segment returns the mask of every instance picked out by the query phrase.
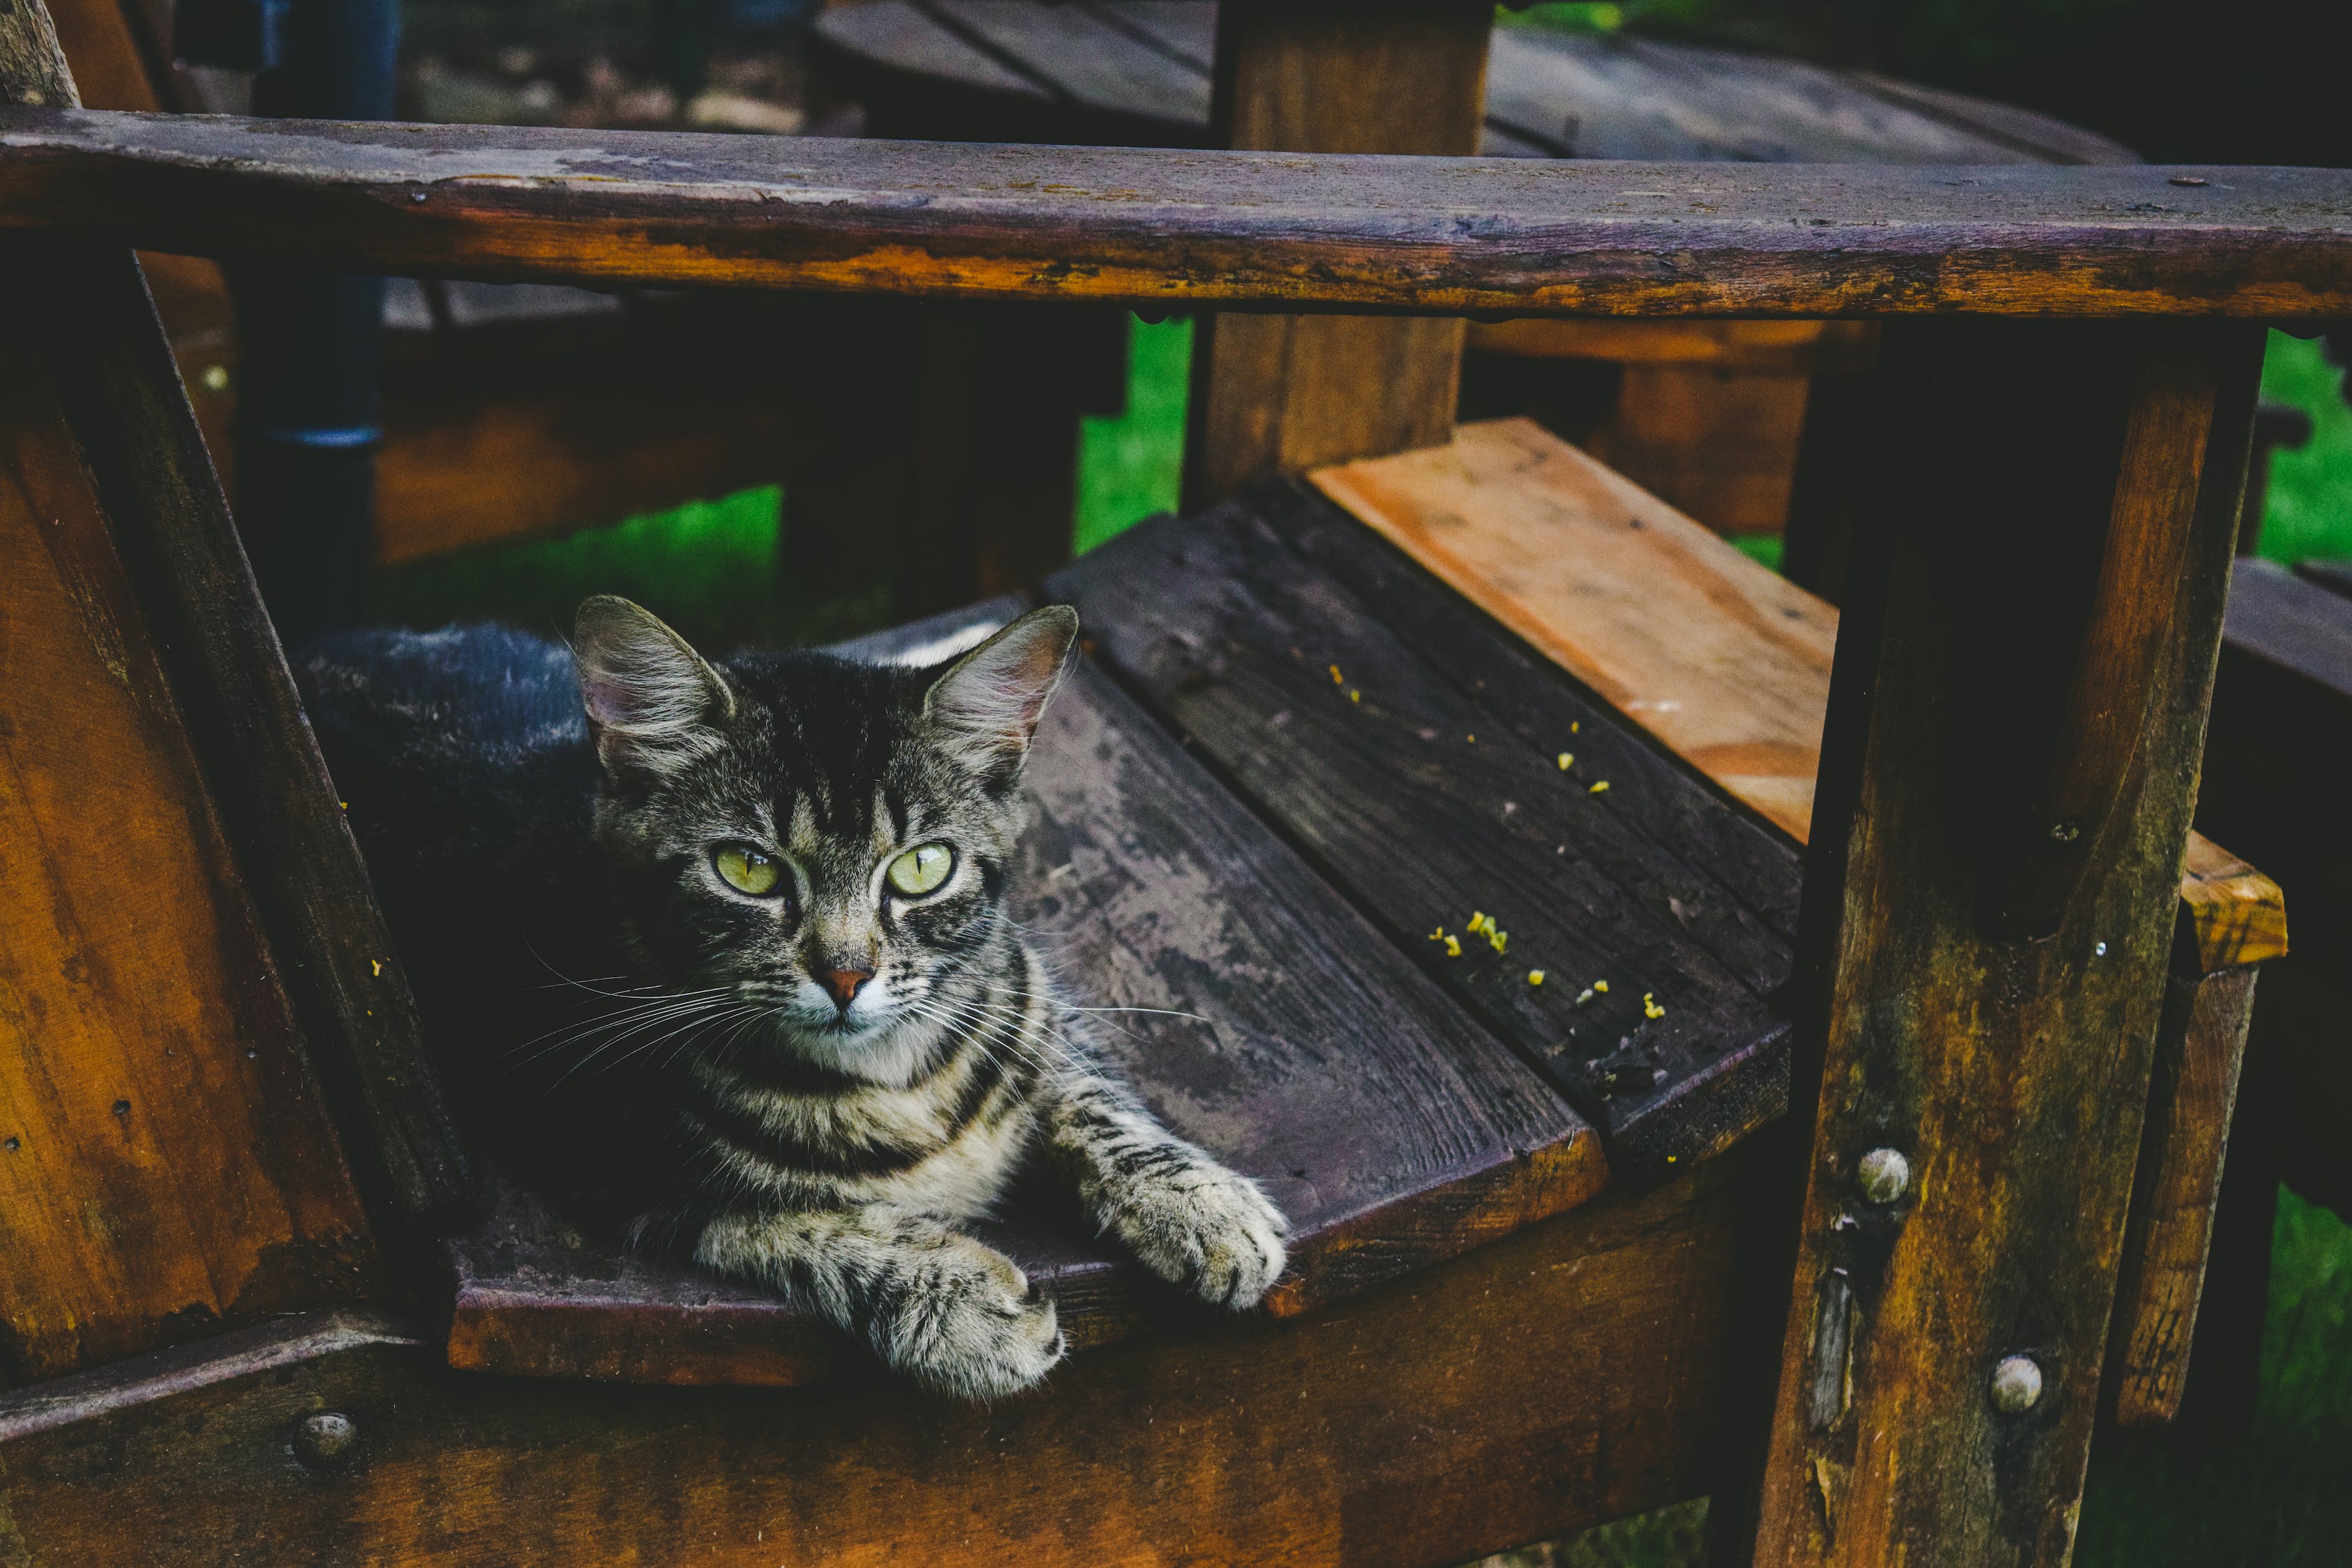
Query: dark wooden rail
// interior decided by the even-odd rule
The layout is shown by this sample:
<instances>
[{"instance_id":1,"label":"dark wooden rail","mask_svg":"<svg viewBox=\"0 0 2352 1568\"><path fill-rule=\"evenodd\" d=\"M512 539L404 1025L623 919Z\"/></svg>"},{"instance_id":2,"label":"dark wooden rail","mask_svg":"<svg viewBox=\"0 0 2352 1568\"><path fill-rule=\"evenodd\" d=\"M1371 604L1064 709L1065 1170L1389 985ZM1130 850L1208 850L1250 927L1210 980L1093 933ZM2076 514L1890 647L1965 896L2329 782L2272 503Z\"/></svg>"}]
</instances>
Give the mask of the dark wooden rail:
<instances>
[{"instance_id":1,"label":"dark wooden rail","mask_svg":"<svg viewBox=\"0 0 2352 1568\"><path fill-rule=\"evenodd\" d=\"M740 285L923 295L1436 313L1791 316L1948 313L2052 316L2192 315L2283 320L2352 315L2352 170L1681 164L947 144L159 116L38 108L0 113L0 228L94 231L151 249L459 277Z\"/></svg>"}]
</instances>

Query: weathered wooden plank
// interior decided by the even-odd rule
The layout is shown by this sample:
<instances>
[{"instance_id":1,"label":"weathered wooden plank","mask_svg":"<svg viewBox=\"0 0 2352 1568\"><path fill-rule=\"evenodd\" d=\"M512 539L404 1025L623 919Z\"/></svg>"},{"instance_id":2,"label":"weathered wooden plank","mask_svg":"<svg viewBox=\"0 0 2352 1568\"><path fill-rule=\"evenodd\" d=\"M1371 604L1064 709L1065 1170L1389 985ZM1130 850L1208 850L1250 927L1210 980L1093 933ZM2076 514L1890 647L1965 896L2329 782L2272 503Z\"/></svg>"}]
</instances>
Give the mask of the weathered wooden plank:
<instances>
[{"instance_id":1,"label":"weathered wooden plank","mask_svg":"<svg viewBox=\"0 0 2352 1568\"><path fill-rule=\"evenodd\" d=\"M1820 1010L1799 1033L1798 1093L1812 1123L1775 1409L1752 1427L1766 1446L1757 1563L1874 1564L1927 1553L1987 1563L2063 1563L2071 1552L2142 1121L2259 372L2260 335L2242 328L1922 323L1889 328L1883 351L1888 404L1879 482L1904 500L1861 546L1832 696L1800 982ZM2114 590L2141 562L2176 563L2118 625ZM2080 722L2085 682L2098 682L2103 719Z\"/></svg>"},{"instance_id":2,"label":"weathered wooden plank","mask_svg":"<svg viewBox=\"0 0 2352 1568\"><path fill-rule=\"evenodd\" d=\"M1844 73L1791 59L1643 39L1570 35L1548 28L1505 26L1496 33L1488 99L1490 119L1560 147L1559 155L1599 159L1979 165L2027 163L2136 162L2127 150L2076 131L2072 145L2099 142L2106 155L2092 161L2067 155L2015 134L1991 134L1986 125L1882 91Z\"/></svg>"},{"instance_id":3,"label":"weathered wooden plank","mask_svg":"<svg viewBox=\"0 0 2352 1568\"><path fill-rule=\"evenodd\" d=\"M2168 978L2154 1065L2148 1109L2137 1164L2108 1354L2116 1421L2126 1426L2170 1422L2179 1413L2187 1383L2258 971L2245 967Z\"/></svg>"},{"instance_id":4,"label":"weathered wooden plank","mask_svg":"<svg viewBox=\"0 0 2352 1568\"><path fill-rule=\"evenodd\" d=\"M1808 838L1838 623L1837 609L1759 564L1664 503L1527 420L1465 425L1450 447L1321 469L1309 480L1470 601L1597 692L1801 845ZM2182 912L2210 971L2276 956L2285 937L2284 898L2273 881L2194 833L2181 887ZM2305 631L2261 631L2252 608L2233 612L2252 639L2270 636L2283 654L2310 642ZM2253 564L2260 580L2238 603L2252 605L2281 573ZM1405 627L1413 617L1390 613L1390 625Z\"/></svg>"},{"instance_id":5,"label":"weathered wooden plank","mask_svg":"<svg viewBox=\"0 0 2352 1568\"><path fill-rule=\"evenodd\" d=\"M0 342L0 1383L47 1377L282 1311L362 1297L381 1285L373 1238L307 1065L299 1031L165 669L165 658L24 325L45 301L18 288Z\"/></svg>"},{"instance_id":6,"label":"weathered wooden plank","mask_svg":"<svg viewBox=\"0 0 2352 1568\"><path fill-rule=\"evenodd\" d=\"M2352 171L2147 167L1928 169L1431 158L901 143L492 127L363 125L38 110L0 115L0 227L92 229L157 249L278 258L347 269L509 279L677 281L928 294L1103 300L1159 309L1190 305L1529 314L1795 316L1954 313L2316 319L2352 314Z\"/></svg>"},{"instance_id":7,"label":"weathered wooden plank","mask_svg":"<svg viewBox=\"0 0 2352 1568\"><path fill-rule=\"evenodd\" d=\"M1220 8L1211 142L1217 146L1302 153L1468 154L1478 150L1491 10L1465 0L1437 5L1398 0L1341 5L1326 0L1283 0ZM1443 442L1455 416L1464 337L1462 322L1252 314L1211 317L1196 333L1184 490L1189 509L1222 500L1255 477Z\"/></svg>"},{"instance_id":8,"label":"weathered wooden plank","mask_svg":"<svg viewBox=\"0 0 2352 1568\"><path fill-rule=\"evenodd\" d=\"M1591 359L1630 365L1705 366L1726 372L1757 374L1845 374L1866 369L1875 359L1878 329L1874 322L1848 321L1626 321L1605 318L1527 318L1470 324L1467 346L1473 351L1518 356Z\"/></svg>"},{"instance_id":9,"label":"weathered wooden plank","mask_svg":"<svg viewBox=\"0 0 2352 1568\"><path fill-rule=\"evenodd\" d=\"M1593 793L1612 721L1549 675L1548 700L1483 689L1483 678L1428 661L1257 517L1286 493L1268 487L1202 517L1145 525L1084 558L1047 586L1081 608L1099 651L1372 917L1565 1091L1603 1131L1620 1180L1655 1181L1738 1139L1780 1110L1783 1024L1761 998L1785 976L1789 942L1709 869L1684 860L1643 830L1645 807L1617 808L1645 787L1685 794L1721 816L1729 811L1669 766L1609 780L1610 793ZM1474 913L1488 914L1509 936L1502 950L1467 925ZM1586 753L1570 771L1557 765L1570 747ZM1459 952L1431 940L1433 930L1454 936ZM1795 875L1784 851L1784 897ZM1294 504L1328 510L1293 491Z\"/></svg>"},{"instance_id":10,"label":"weathered wooden plank","mask_svg":"<svg viewBox=\"0 0 2352 1568\"><path fill-rule=\"evenodd\" d=\"M1597 1138L1545 1083L1465 1016L1097 672L1082 666L1049 709L1026 775L1036 816L1015 869L1016 910L1084 1004L1105 1007L1100 1041L1168 1122L1264 1183L1292 1220L1291 1268L1266 1301L1274 1316L1292 1316L1477 1246L1592 1197L1609 1179ZM640 1260L509 1199L483 1231L456 1245L459 1285L450 1360L477 1370L673 1383L801 1382L842 1364L840 1342L766 1296ZM1182 1317L1136 1268L1026 1222L995 1234L1056 1297L1074 1346L1098 1345ZM974 621L961 615L860 650L937 655ZM386 884L396 911L406 891Z\"/></svg>"},{"instance_id":11,"label":"weathered wooden plank","mask_svg":"<svg viewBox=\"0 0 2352 1568\"><path fill-rule=\"evenodd\" d=\"M1311 481L1711 776L1791 837L1802 842L1809 824L1837 620L1834 610L1738 552L1702 526L1528 420L1506 420L1463 426L1449 447L1318 471Z\"/></svg>"},{"instance_id":12,"label":"weathered wooden plank","mask_svg":"<svg viewBox=\"0 0 2352 1568\"><path fill-rule=\"evenodd\" d=\"M413 1002L320 758L135 258L100 243L51 241L24 246L13 259L14 295L27 301L26 357L47 377L157 642L248 890L269 937L279 975L362 1183L392 1216L415 1221L460 1209L471 1194L463 1153L420 1046ZM0 100L72 106L73 88L43 6L30 0L0 16Z\"/></svg>"},{"instance_id":13,"label":"weathered wooden plank","mask_svg":"<svg viewBox=\"0 0 2352 1568\"><path fill-rule=\"evenodd\" d=\"M1038 1394L981 1409L946 1405L869 1378L791 1391L639 1390L451 1374L381 1327L300 1321L236 1348L244 1360L54 1388L37 1415L16 1394L0 1401L1 1493L24 1558L38 1565L116 1562L128 1521L138 1526L139 1561L166 1568L205 1568L231 1559L266 1568L332 1560L456 1568L495 1563L698 1563L762 1568L952 1557L961 1563L1046 1568L1163 1560L1174 1550L1203 1568L1425 1568L1657 1506L1700 1489L1727 1321L1740 1309L1727 1287L1751 1182L1738 1154L1657 1194L1599 1203L1416 1277L1292 1322L1251 1322L1076 1357ZM357 1459L312 1469L287 1454L303 1421L329 1410L357 1425Z\"/></svg>"},{"instance_id":14,"label":"weathered wooden plank","mask_svg":"<svg viewBox=\"0 0 2352 1568\"><path fill-rule=\"evenodd\" d=\"M1008 4L1003 0L925 0L931 13L973 36L1070 100L1096 112L1160 121L1179 135L1208 125L1211 106L1210 76L1080 6Z\"/></svg>"}]
</instances>

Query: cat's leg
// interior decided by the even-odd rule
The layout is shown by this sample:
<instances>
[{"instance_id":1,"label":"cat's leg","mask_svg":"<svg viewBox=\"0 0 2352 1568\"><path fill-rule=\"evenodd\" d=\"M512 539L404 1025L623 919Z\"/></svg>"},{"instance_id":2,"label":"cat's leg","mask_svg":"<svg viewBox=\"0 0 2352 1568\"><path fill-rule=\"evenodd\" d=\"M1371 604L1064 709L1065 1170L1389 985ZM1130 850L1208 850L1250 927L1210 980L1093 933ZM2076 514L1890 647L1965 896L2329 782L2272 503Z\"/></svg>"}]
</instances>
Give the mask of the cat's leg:
<instances>
[{"instance_id":1,"label":"cat's leg","mask_svg":"<svg viewBox=\"0 0 2352 1568\"><path fill-rule=\"evenodd\" d=\"M866 1342L886 1363L938 1392L977 1400L1010 1394L1036 1384L1066 1352L1053 1301L1032 1297L1024 1273L1010 1258L930 1216L881 1205L856 1208L723 1215L707 1223L692 1253L697 1262L713 1269L762 1283Z\"/></svg>"},{"instance_id":2,"label":"cat's leg","mask_svg":"<svg viewBox=\"0 0 2352 1568\"><path fill-rule=\"evenodd\" d=\"M1239 1309L1255 1305L1283 1270L1287 1221L1256 1184L1158 1124L1124 1085L1082 1060L1060 1071L1043 1107L1043 1135L1054 1161L1075 1178L1080 1198L1101 1233L1118 1237L1153 1272L1215 1304Z\"/></svg>"}]
</instances>

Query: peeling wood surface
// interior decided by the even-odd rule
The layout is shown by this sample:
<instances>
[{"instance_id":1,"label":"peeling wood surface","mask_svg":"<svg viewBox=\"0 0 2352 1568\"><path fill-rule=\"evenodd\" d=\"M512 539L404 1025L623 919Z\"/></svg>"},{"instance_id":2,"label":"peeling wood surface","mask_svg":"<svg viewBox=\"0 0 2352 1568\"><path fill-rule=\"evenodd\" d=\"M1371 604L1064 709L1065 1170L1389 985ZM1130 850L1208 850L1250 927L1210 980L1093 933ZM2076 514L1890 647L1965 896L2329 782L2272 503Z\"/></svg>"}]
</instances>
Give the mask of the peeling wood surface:
<instances>
[{"instance_id":1,"label":"peeling wood surface","mask_svg":"<svg viewBox=\"0 0 2352 1568\"><path fill-rule=\"evenodd\" d=\"M1049 709L1026 776L1036 816L1015 867L1015 908L1080 1001L1112 1009L1097 1029L1102 1045L1168 1123L1263 1183L1294 1223L1291 1268L1265 1303L1271 1316L1291 1317L1489 1242L1591 1199L1609 1182L1598 1139L1550 1088L1463 1013L1096 670L1081 667ZM452 1246L457 1282L449 1361L473 1370L658 1383L799 1384L865 1358L762 1292L622 1255L611 1240L583 1237L513 1188L497 1188L488 1224ZM1137 1268L1034 1220L989 1232L1055 1294L1074 1347L1199 1321ZM955 616L860 647L877 657L974 623Z\"/></svg>"},{"instance_id":2,"label":"peeling wood surface","mask_svg":"<svg viewBox=\"0 0 2352 1568\"><path fill-rule=\"evenodd\" d=\"M980 1408L938 1403L870 1375L799 1390L631 1389L454 1374L389 1331L297 1321L338 1348L287 1364L278 1342L225 1346L250 1363L144 1381L131 1373L77 1390L71 1422L23 1431L15 1395L0 1396L0 1493L21 1560L36 1568L120 1562L126 1519L140 1521L139 1561L163 1568L343 1562L436 1568L501 1563L706 1563L751 1568L934 1560L1017 1568L1163 1561L1174 1550L1202 1568L1426 1568L1651 1509L1704 1489L1702 1458L1716 1410L1736 1249L1754 1180L1741 1154L1641 1198L1612 1198L1300 1320L1235 1323L1075 1357L1037 1393ZM345 1412L360 1430L356 1459L322 1474L304 1468L288 1451L297 1424L321 1409Z\"/></svg>"},{"instance_id":3,"label":"peeling wood surface","mask_svg":"<svg viewBox=\"0 0 2352 1568\"><path fill-rule=\"evenodd\" d=\"M1947 313L2319 318L2352 314L2352 172L2241 168L1688 164L1014 146L151 116L36 108L0 114L0 227L89 229L153 249L272 258L355 270L485 278L726 284L941 295L1100 300L1161 309L1188 304L1526 314L1804 316Z\"/></svg>"},{"instance_id":4,"label":"peeling wood surface","mask_svg":"<svg viewBox=\"0 0 2352 1568\"><path fill-rule=\"evenodd\" d=\"M1763 998L1787 973L1796 858L1620 730L1622 722L1548 668L1512 650L1436 584L1310 493L1275 482L1205 515L1137 527L1049 582L1048 592L1078 605L1101 656L1401 945L1564 1091L1603 1132L1620 1180L1654 1183L1741 1138L1784 1106L1786 1023ZM1501 952L1467 922L1482 912L1507 933ZM1458 956L1432 936L1453 935Z\"/></svg>"}]
</instances>

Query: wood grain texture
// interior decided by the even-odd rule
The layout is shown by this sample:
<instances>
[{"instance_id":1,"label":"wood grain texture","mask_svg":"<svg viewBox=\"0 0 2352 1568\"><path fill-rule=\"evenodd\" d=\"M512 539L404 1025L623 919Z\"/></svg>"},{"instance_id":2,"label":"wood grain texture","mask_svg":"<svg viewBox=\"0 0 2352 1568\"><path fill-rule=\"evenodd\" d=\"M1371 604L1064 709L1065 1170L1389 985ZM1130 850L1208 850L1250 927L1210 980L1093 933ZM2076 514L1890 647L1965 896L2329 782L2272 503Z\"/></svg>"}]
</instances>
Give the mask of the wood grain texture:
<instances>
[{"instance_id":1,"label":"wood grain texture","mask_svg":"<svg viewBox=\"0 0 2352 1568\"><path fill-rule=\"evenodd\" d=\"M1604 1133L1620 1180L1654 1183L1727 1145L1781 1110L1785 1025L1762 999L1786 974L1789 934L1771 921L1794 888L1794 858L1780 855L1781 887L1751 901L1712 865L1649 832L1652 819L1730 812L1667 765L1616 774L1606 795L1591 792L1605 758L1633 750L1607 734L1615 722L1549 670L1494 668L1492 689L1474 660L1434 662L1398 630L1419 617L1382 619L1282 537L1341 522L1360 551L1382 548L1308 496L1273 484L1202 517L1145 524L1083 559L1047 588L1079 607L1100 654L1387 931L1570 1097ZM1502 951L1468 926L1474 913L1488 914L1508 935ZM1556 756L1573 746L1584 758L1564 773ZM1322 514L1269 524L1270 515L1291 509ZM1439 931L1455 936L1459 954L1432 940Z\"/></svg>"},{"instance_id":2,"label":"wood grain texture","mask_svg":"<svg viewBox=\"0 0 2352 1568\"><path fill-rule=\"evenodd\" d=\"M1221 7L1211 142L1232 148L1309 153L1463 155L1477 151L1491 11L1464 0L1442 5L1388 0L1367 5L1318 0ZM1461 321L1252 314L1212 316L1197 332L1184 489L1189 509L1222 500L1253 479L1349 458L1442 443L1454 420L1464 338Z\"/></svg>"},{"instance_id":3,"label":"wood grain texture","mask_svg":"<svg viewBox=\"0 0 2352 1568\"><path fill-rule=\"evenodd\" d=\"M1989 167L1968 173L1865 165L1663 164L1138 149L1064 149L488 127L370 125L122 114L35 108L0 113L0 227L91 229L145 247L389 273L509 279L660 281L944 295L1099 300L1155 309L1227 305L1516 315L2186 315L2298 320L2352 315L2352 173L2337 170Z\"/></svg>"},{"instance_id":4,"label":"wood grain texture","mask_svg":"<svg viewBox=\"0 0 2352 1568\"><path fill-rule=\"evenodd\" d=\"M380 1287L374 1245L307 1066L295 1023L146 617L41 367L15 321L0 339L0 1381L44 1378L284 1311L359 1297Z\"/></svg>"},{"instance_id":5,"label":"wood grain texture","mask_svg":"<svg viewBox=\"0 0 2352 1568\"><path fill-rule=\"evenodd\" d=\"M334 1563L457 1568L497 1563L706 1563L766 1568L950 1557L977 1568L1182 1560L1210 1568L1425 1568L1661 1505L1698 1490L1732 1300L1727 1289L1750 1181L1738 1155L1653 1195L1595 1204L1433 1269L1295 1321L1244 1322L1076 1357L1038 1394L981 1409L944 1405L867 1378L791 1391L623 1389L449 1373L426 1352L362 1341L367 1326L303 1323L298 1331L352 1342L295 1361L275 1342L236 1347L252 1366L171 1370L158 1386L124 1377L50 1393L44 1430L25 1430L15 1403L0 1403L1 1487L21 1562L46 1568L112 1561L127 1518L141 1521L141 1561L167 1568ZM324 1408L347 1412L362 1433L359 1462L322 1476L288 1458L289 1429Z\"/></svg>"},{"instance_id":6,"label":"wood grain texture","mask_svg":"<svg viewBox=\"0 0 2352 1568\"><path fill-rule=\"evenodd\" d=\"M159 648L247 888L267 931L283 986L362 1184L386 1217L418 1221L462 1208L471 1194L463 1152L420 1043L415 1009L347 824L343 821L135 258L101 242L51 239L26 245L10 259L15 293L41 306L26 313L25 358L47 376ZM0 91L72 104L72 86L40 0L26 0L0 16Z\"/></svg>"},{"instance_id":7,"label":"wood grain texture","mask_svg":"<svg viewBox=\"0 0 2352 1568\"><path fill-rule=\"evenodd\" d=\"M1014 906L1073 993L1105 1014L1101 1042L1164 1121L1264 1184L1294 1223L1290 1268L1265 1302L1272 1316L1290 1317L1484 1244L1593 1197L1609 1181L1598 1139L1547 1085L1470 1020L1098 673L1082 666L1049 709L1026 775L1035 816L1015 868ZM865 1359L769 1296L632 1259L508 1194L484 1230L455 1244L457 1291L451 1363L478 1370L670 1383L798 1383ZM1031 1219L990 1233L1055 1294L1074 1347L1091 1346L1183 1322L1182 1309L1134 1267Z\"/></svg>"},{"instance_id":8,"label":"wood grain texture","mask_svg":"<svg viewBox=\"0 0 2352 1568\"><path fill-rule=\"evenodd\" d=\"M1527 420L1464 425L1450 447L1318 470L1309 481L1801 844L1808 840L1839 612L1750 559L1675 510ZM2285 935L2284 899L2276 883L2192 833L2180 903L2210 971L2274 957ZM2281 647L2301 647L2297 633L2280 633Z\"/></svg>"},{"instance_id":9,"label":"wood grain texture","mask_svg":"<svg viewBox=\"0 0 2352 1568\"><path fill-rule=\"evenodd\" d=\"M1448 447L1317 471L1309 480L1799 842L1808 832L1837 624L1835 610L1734 550L1706 529L1528 420L1502 420L1462 426Z\"/></svg>"},{"instance_id":10,"label":"wood grain texture","mask_svg":"<svg viewBox=\"0 0 2352 1568\"><path fill-rule=\"evenodd\" d=\"M2181 887L2182 903L2195 933L2200 972L2210 974L2236 966L2262 964L2289 952L2284 895L2277 882L2200 835L2191 833Z\"/></svg>"},{"instance_id":11,"label":"wood grain texture","mask_svg":"<svg viewBox=\"0 0 2352 1568\"><path fill-rule=\"evenodd\" d=\"M2009 106L1789 60L1653 39L1577 36L1504 25L1494 30L1479 151L1498 156L1973 164L2137 162L2129 150L2095 133ZM1210 85L1220 7L1213 0L1105 0L1042 4L1028 0L864 0L820 16L815 32L829 52L843 58L869 105L877 86L893 122L918 95L954 95L965 118L937 117L946 140L998 139L1162 145L1209 145ZM1041 135L1000 134L998 128L1024 117ZM1038 99L1058 98L1058 109L1038 113Z\"/></svg>"},{"instance_id":12,"label":"wood grain texture","mask_svg":"<svg viewBox=\"0 0 2352 1568\"><path fill-rule=\"evenodd\" d=\"M1929 1554L1984 1563L2062 1564L2071 1552L2147 1085L2259 371L2260 335L2227 327L1918 323L1886 332L1888 405L1880 481L1903 497L1857 564L1828 726L1800 984L1819 984L1823 1023L1799 1031L1798 1083L1819 1083L1776 1405L1769 1421L1756 1563L1874 1564ZM2138 717L2109 739L2129 753L2115 809L2078 842L2051 937L2027 940L2008 907L2020 875L2050 865L2050 842L2037 832L2069 752L2066 682L2124 549L2182 562L2140 689L2111 694ZM1869 1203L1856 1190L1858 1161L1879 1146L1906 1153L1914 1180L1892 1203ZM2043 1387L2028 1407L2002 1412L1990 1394L1995 1366L2016 1354L2036 1362ZM2203 401L2203 419L2171 419L2181 399Z\"/></svg>"},{"instance_id":13,"label":"wood grain texture","mask_svg":"<svg viewBox=\"0 0 2352 1568\"><path fill-rule=\"evenodd\" d=\"M2179 1415L2187 1383L2258 972L2250 967L2168 979L2108 1354L2116 1421L2126 1426L2169 1422Z\"/></svg>"}]
</instances>

